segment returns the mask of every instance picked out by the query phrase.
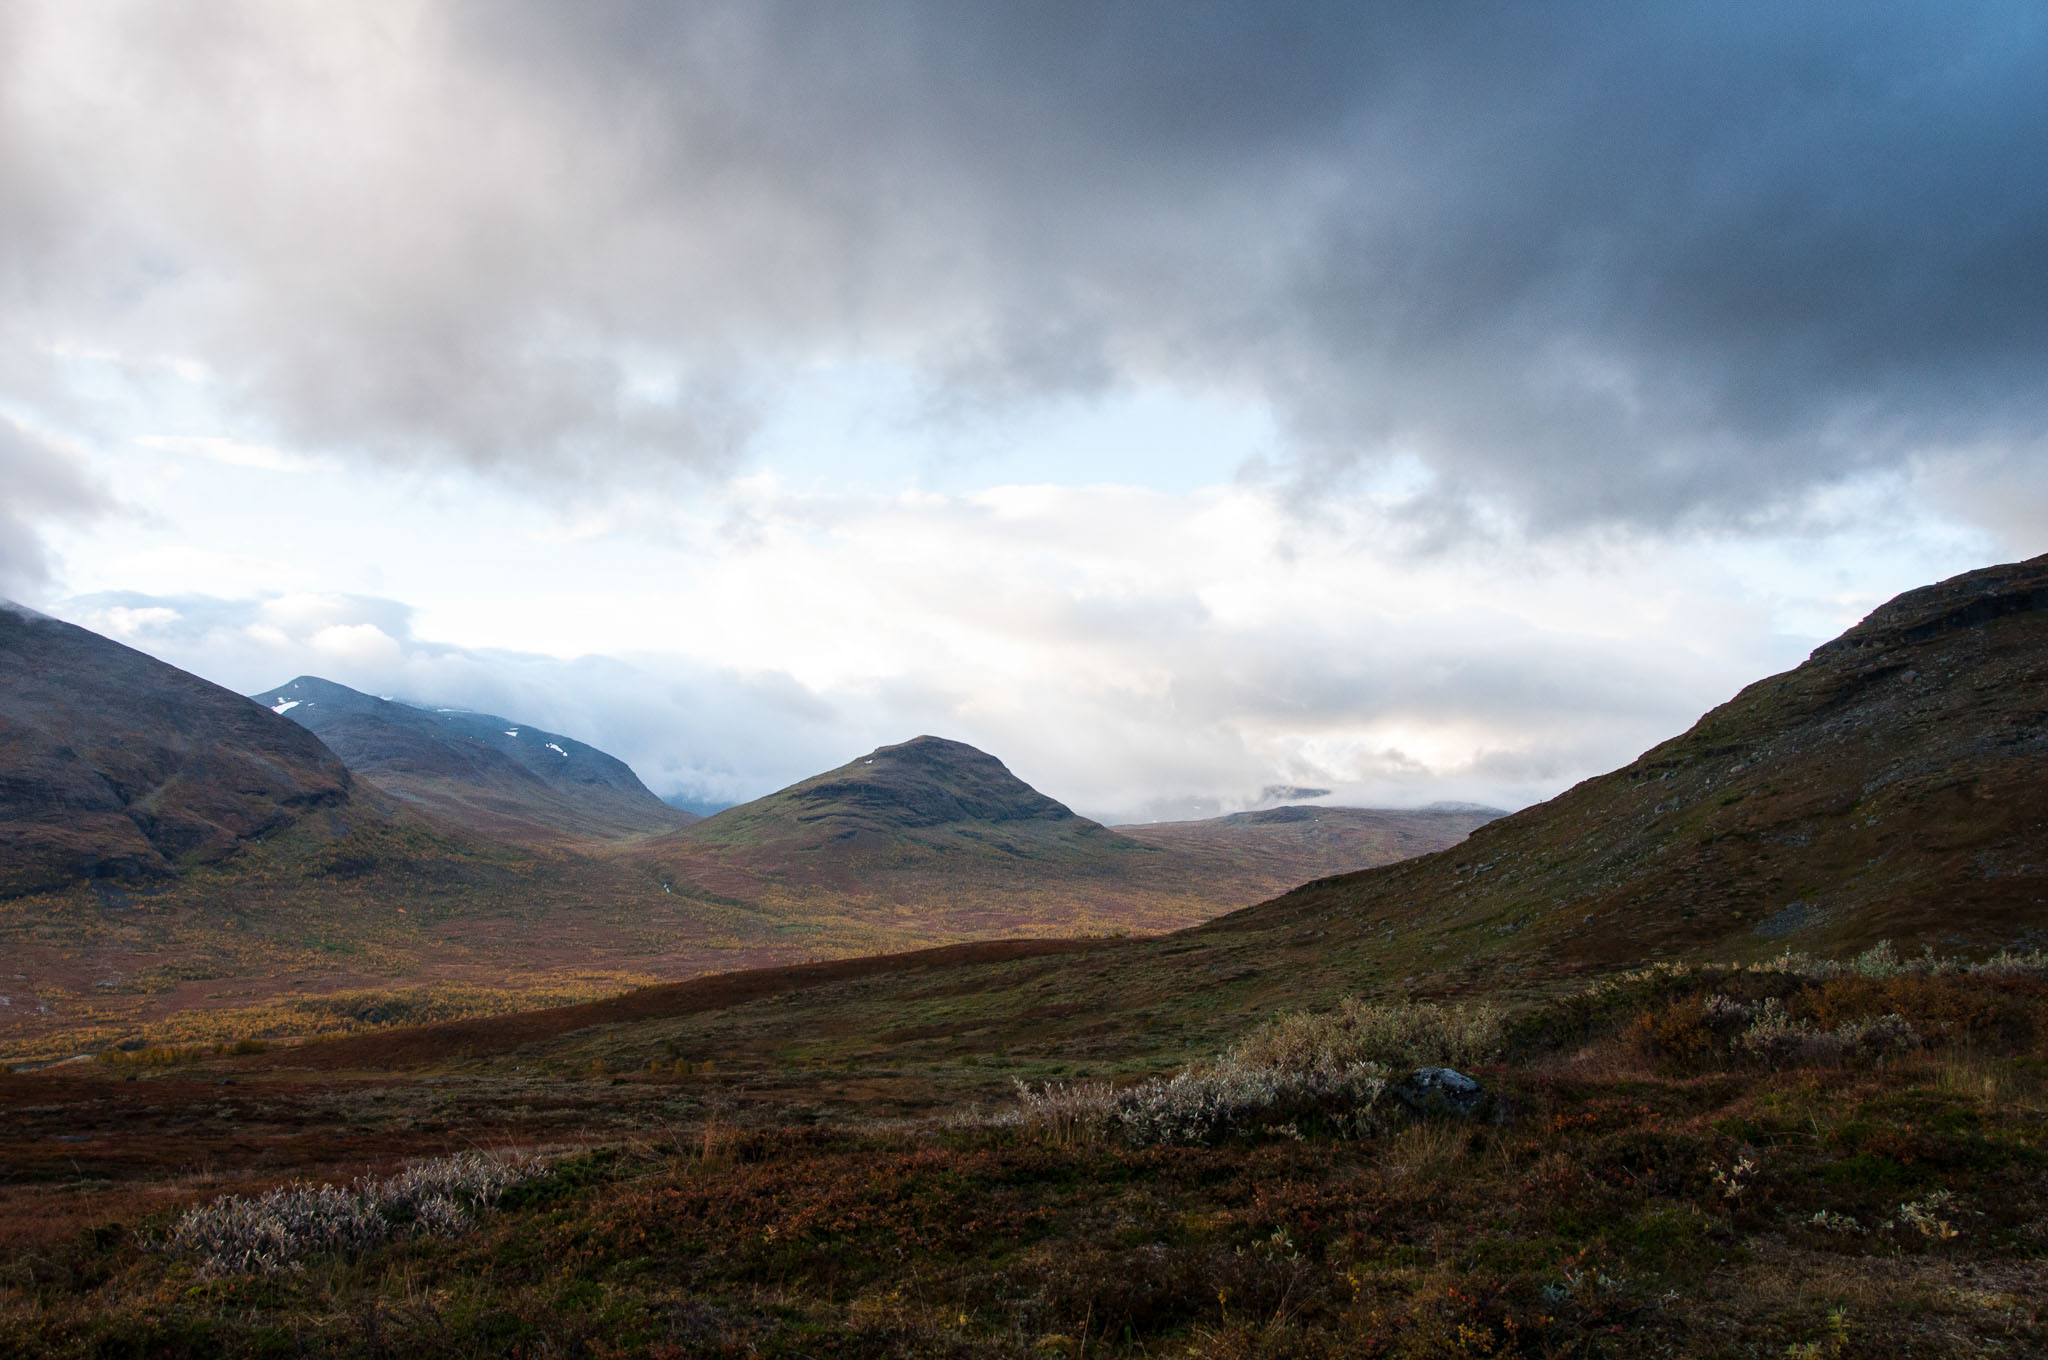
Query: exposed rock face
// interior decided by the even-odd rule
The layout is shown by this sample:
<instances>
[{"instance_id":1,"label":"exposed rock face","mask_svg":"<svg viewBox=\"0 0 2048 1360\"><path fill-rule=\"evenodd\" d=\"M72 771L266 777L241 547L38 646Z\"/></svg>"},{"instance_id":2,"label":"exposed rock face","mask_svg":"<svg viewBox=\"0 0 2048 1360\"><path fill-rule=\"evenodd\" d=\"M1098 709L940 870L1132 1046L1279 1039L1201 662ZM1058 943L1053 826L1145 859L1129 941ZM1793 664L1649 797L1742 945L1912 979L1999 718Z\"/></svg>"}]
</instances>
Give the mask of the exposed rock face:
<instances>
[{"instance_id":1,"label":"exposed rock face","mask_svg":"<svg viewBox=\"0 0 2048 1360\"><path fill-rule=\"evenodd\" d=\"M312 734L239 695L92 632L9 604L0 606L0 893L13 894L55 887L87 877L133 882L172 875L180 862L216 860L314 810L347 803L352 780L343 763Z\"/></svg>"},{"instance_id":2,"label":"exposed rock face","mask_svg":"<svg viewBox=\"0 0 2048 1360\"><path fill-rule=\"evenodd\" d=\"M562 835L622 836L674 830L698 820L695 815L663 804L622 761L588 744L514 720L466 710L425 707L377 697L319 677L302 676L253 698L259 703L317 734L354 772L432 814L485 833L516 839Z\"/></svg>"}]
</instances>

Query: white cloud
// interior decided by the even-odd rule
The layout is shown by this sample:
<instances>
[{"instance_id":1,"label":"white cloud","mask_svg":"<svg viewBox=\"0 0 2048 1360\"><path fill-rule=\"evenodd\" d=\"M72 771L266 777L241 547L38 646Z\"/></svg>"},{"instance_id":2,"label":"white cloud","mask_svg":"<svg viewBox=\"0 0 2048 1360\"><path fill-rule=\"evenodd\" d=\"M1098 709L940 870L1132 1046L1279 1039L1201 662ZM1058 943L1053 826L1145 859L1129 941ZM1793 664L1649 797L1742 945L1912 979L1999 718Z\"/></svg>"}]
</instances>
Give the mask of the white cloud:
<instances>
[{"instance_id":1,"label":"white cloud","mask_svg":"<svg viewBox=\"0 0 2048 1360\"><path fill-rule=\"evenodd\" d=\"M395 665L403 658L399 642L374 624L330 625L315 632L307 641L308 647L324 659L345 664L355 669L377 669Z\"/></svg>"},{"instance_id":2,"label":"white cloud","mask_svg":"<svg viewBox=\"0 0 2048 1360\"><path fill-rule=\"evenodd\" d=\"M1047 791L1090 812L1129 815L1235 809L1276 783L1336 788L1345 801L1414 804L1452 796L1517 806L1627 760L1760 676L1790 665L1887 595L1976 563L1972 544L1940 537L1871 540L1850 526L1768 560L1744 540L1613 540L1601 548L1522 545L1455 557L1386 551L1400 536L1399 508L1351 505L1302 522L1271 489L1242 484L1179 495L1128 487L1015 486L955 495L804 495L763 477L735 490L729 503L673 508L664 525L553 546L536 572L523 570L528 545L451 528L433 550L472 560L472 582L500 577L497 591L419 592L408 602L337 593L276 594L247 601L126 597L64 606L76 610L176 608L179 620L150 634L168 658L252 693L305 670L368 690L485 709L606 746L663 789L747 797L926 730L980 744ZM752 526L739 540L713 531L736 512ZM664 563L622 584L620 560Z\"/></svg>"},{"instance_id":3,"label":"white cloud","mask_svg":"<svg viewBox=\"0 0 2048 1360\"><path fill-rule=\"evenodd\" d=\"M144 435L136 437L135 442L144 447L164 452L196 456L230 466L280 472L300 472L322 465L321 462L268 445L211 436Z\"/></svg>"}]
</instances>

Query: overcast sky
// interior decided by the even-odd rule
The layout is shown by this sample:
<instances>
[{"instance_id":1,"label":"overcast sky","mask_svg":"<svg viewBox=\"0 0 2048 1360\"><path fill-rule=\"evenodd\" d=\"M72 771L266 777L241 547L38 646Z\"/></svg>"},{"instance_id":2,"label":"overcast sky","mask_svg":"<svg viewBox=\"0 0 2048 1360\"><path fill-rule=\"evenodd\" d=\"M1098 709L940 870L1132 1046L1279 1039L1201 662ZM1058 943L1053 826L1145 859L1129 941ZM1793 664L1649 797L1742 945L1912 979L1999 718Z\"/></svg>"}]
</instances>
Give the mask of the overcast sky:
<instances>
[{"instance_id":1,"label":"overcast sky","mask_svg":"<svg viewBox=\"0 0 2048 1360\"><path fill-rule=\"evenodd\" d=\"M1126 818L1234 810L1292 786L1353 803L1531 802L1624 761L1908 587L2048 546L2048 12L2031 3L823 4L20 1L0 8L0 591L248 692L309 672L389 695L489 708L614 750L660 792L739 800L921 731L970 740L1081 811Z\"/></svg>"}]
</instances>

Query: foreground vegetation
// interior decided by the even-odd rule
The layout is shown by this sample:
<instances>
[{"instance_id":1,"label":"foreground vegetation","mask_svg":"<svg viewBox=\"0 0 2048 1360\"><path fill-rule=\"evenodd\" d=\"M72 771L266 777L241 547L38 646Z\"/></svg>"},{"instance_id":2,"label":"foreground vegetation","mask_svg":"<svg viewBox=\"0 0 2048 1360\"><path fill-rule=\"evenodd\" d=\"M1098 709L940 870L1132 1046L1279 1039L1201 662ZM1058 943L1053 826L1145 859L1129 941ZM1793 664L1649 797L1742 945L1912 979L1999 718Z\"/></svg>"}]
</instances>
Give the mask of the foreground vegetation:
<instances>
[{"instance_id":1,"label":"foreground vegetation","mask_svg":"<svg viewBox=\"0 0 2048 1360\"><path fill-rule=\"evenodd\" d=\"M1650 969L1523 1012L1351 1002L1326 1013L1275 1017L1215 1058L1112 1089L1079 1073L1011 1099L914 1120L827 1117L800 1099L744 1100L712 1081L677 1085L669 1114L550 1155L546 1175L421 1170L359 1183L362 1205L400 1185L437 1185L448 1207L382 1210L378 1234L277 1253L278 1269L237 1271L232 1258L180 1246L180 1225L250 1210L258 1198L168 1201L13 1251L0 1282L0 1353L12 1355L755 1355L2024 1356L2048 1349L2048 959L2006 956L1972 967L1878 950L1844 965L1787 958L1749 967ZM1489 1101L1463 1115L1402 1100L1397 1091L1414 1067L1449 1061L1481 1079ZM609 1086L613 1106L658 1086ZM1186 1101L1221 1117L1163 1118ZM395 1083L375 1099L427 1101Z\"/></svg>"}]
</instances>

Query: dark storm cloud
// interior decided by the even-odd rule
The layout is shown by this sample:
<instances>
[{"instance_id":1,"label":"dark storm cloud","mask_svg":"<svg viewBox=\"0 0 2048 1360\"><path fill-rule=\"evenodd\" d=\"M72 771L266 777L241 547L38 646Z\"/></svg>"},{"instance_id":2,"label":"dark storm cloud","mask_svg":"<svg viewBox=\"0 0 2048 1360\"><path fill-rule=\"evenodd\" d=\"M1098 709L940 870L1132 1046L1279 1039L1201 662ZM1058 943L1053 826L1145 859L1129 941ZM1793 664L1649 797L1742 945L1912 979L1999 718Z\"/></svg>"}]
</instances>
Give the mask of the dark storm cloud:
<instances>
[{"instance_id":1,"label":"dark storm cloud","mask_svg":"<svg viewBox=\"0 0 2048 1360\"><path fill-rule=\"evenodd\" d=\"M42 185L62 152L64 197L37 196L116 246L97 267L67 257L71 322L123 332L127 343L194 346L251 408L297 440L571 477L658 463L727 467L788 366L845 357L906 362L925 374L936 410L973 415L1150 380L1233 390L1277 404L1306 485L1405 452L1435 471L1439 501L1485 500L1542 524L1760 515L1833 478L1948 453L2037 461L2048 400L2048 17L2021 4L805 5L750 3L136 8L86 42L26 42L38 62L74 61L91 101L29 83L0 138L0 175ZM61 6L31 36L79 22Z\"/></svg>"}]
</instances>

